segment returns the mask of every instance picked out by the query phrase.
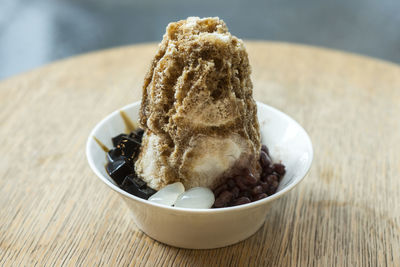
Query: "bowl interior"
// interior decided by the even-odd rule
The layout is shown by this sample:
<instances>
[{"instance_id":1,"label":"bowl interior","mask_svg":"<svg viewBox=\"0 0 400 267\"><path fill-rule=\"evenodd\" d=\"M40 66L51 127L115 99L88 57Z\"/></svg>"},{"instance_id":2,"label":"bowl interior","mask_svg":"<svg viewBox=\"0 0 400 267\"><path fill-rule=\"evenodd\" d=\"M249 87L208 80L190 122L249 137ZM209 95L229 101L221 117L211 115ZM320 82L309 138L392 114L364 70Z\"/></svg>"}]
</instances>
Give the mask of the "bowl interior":
<instances>
[{"instance_id":1,"label":"bowl interior","mask_svg":"<svg viewBox=\"0 0 400 267\"><path fill-rule=\"evenodd\" d=\"M286 173L278 188L277 193L261 201L254 202L247 205L252 205L255 203L278 197L292 188L303 179L310 168L313 156L313 151L311 142L309 137L305 131L298 123L282 112L263 103L257 102L258 112L262 142L269 148L270 154L274 162L282 162L286 167ZM127 131L126 122L121 115L121 111L133 122L137 122L139 117L140 102L135 102L120 109L112 113L98 123L89 136L86 149L87 157L90 165L94 172L107 184L117 191L134 199L142 200L125 192L119 188L106 172L105 167L107 161L105 152L101 147L98 142L99 141L108 148L112 148L112 143L111 138L119 134Z\"/></svg>"}]
</instances>

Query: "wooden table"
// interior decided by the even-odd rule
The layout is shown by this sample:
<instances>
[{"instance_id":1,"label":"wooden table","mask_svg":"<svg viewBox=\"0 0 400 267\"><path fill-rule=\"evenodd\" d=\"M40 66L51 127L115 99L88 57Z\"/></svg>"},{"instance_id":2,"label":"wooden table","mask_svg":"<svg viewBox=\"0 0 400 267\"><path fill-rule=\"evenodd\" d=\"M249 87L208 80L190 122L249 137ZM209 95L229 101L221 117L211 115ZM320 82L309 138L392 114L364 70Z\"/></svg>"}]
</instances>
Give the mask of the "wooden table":
<instances>
[{"instance_id":1,"label":"wooden table","mask_svg":"<svg viewBox=\"0 0 400 267\"><path fill-rule=\"evenodd\" d=\"M328 266L400 266L400 66L374 59L318 48L280 43L246 42L253 70L254 94L256 99L278 108L296 119L309 133L314 144L315 158L310 173L297 188L276 202L261 229L248 240L226 248L200 251L173 248L154 241L138 230L132 220L128 209L118 195L103 184L90 169L85 158L85 142L90 131L98 121L111 112L127 104L140 99L143 78L157 47L153 44L126 47L93 53L61 61L1 82L0 87L1 158L0 175L0 265L69 265L90 266L94 265L171 266L175 265L198 266L293 266Z\"/></svg>"}]
</instances>

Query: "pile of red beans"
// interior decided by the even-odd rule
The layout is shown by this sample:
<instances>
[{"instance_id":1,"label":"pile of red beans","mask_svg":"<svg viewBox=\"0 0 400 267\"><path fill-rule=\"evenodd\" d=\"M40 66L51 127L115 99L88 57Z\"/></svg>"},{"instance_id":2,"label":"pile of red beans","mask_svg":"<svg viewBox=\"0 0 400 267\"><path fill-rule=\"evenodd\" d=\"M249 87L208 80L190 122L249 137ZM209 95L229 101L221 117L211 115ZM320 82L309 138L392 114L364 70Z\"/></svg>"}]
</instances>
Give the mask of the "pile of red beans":
<instances>
[{"instance_id":1,"label":"pile of red beans","mask_svg":"<svg viewBox=\"0 0 400 267\"><path fill-rule=\"evenodd\" d=\"M216 199L213 208L220 208L240 205L245 204L265 198L275 193L285 173L285 166L280 163L273 163L269 155L268 148L264 145L262 145L260 157L260 163L262 170L261 175L259 180L252 174L250 170L246 168L240 170L231 177L228 178L225 183L219 186L213 191Z\"/></svg>"}]
</instances>

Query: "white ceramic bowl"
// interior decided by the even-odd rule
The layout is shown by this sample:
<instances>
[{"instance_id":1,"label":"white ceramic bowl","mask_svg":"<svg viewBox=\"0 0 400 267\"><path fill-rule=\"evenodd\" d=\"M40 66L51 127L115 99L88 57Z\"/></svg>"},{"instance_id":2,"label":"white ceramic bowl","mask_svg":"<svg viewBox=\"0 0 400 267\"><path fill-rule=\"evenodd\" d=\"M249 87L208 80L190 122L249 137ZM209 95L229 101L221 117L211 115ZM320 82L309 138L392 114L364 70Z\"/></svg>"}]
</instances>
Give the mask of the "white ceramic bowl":
<instances>
[{"instance_id":1,"label":"white ceramic bowl","mask_svg":"<svg viewBox=\"0 0 400 267\"><path fill-rule=\"evenodd\" d=\"M286 167L286 173L275 194L259 201L235 207L216 209L206 209L200 210L162 206L134 196L120 189L107 174L105 168L106 162L106 154L95 141L93 137L95 137L108 147L112 147L111 138L125 131L125 124L120 115L120 110L115 111L99 122L89 135L86 148L87 157L91 168L104 183L119 194L131 210L136 224L147 235L163 243L177 247L195 249L207 249L227 246L243 240L254 234L263 224L266 218L270 204L283 195L287 193L301 181L309 170L313 157L312 145L309 137L303 128L295 121L285 114L272 107L258 102L258 115L261 131L262 143L267 145L274 161L281 161ZM126 106L121 109L130 117L132 121L137 121L140 103L138 102Z\"/></svg>"}]
</instances>

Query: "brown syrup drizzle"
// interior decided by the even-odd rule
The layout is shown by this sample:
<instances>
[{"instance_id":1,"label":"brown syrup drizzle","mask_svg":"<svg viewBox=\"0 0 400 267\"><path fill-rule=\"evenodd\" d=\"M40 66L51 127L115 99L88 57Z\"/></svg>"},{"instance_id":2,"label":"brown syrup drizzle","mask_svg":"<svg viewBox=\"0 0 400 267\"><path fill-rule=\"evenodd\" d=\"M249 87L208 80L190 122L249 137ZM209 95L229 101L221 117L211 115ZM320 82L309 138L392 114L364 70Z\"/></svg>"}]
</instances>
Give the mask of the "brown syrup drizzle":
<instances>
[{"instance_id":1,"label":"brown syrup drizzle","mask_svg":"<svg viewBox=\"0 0 400 267\"><path fill-rule=\"evenodd\" d=\"M94 136L93 137L93 138L100 147L106 154L109 150L101 141Z\"/></svg>"},{"instance_id":2,"label":"brown syrup drizzle","mask_svg":"<svg viewBox=\"0 0 400 267\"><path fill-rule=\"evenodd\" d=\"M125 133L128 134L136 130L137 128L136 123L133 122L124 111L121 110L120 113L122 119L123 119L125 126Z\"/></svg>"},{"instance_id":3,"label":"brown syrup drizzle","mask_svg":"<svg viewBox=\"0 0 400 267\"><path fill-rule=\"evenodd\" d=\"M120 115L124 122L125 126L125 133L128 134L136 130L137 128L136 123L133 122L124 111L120 110ZM92 137L105 153L108 153L109 149L98 139L94 136Z\"/></svg>"}]
</instances>

